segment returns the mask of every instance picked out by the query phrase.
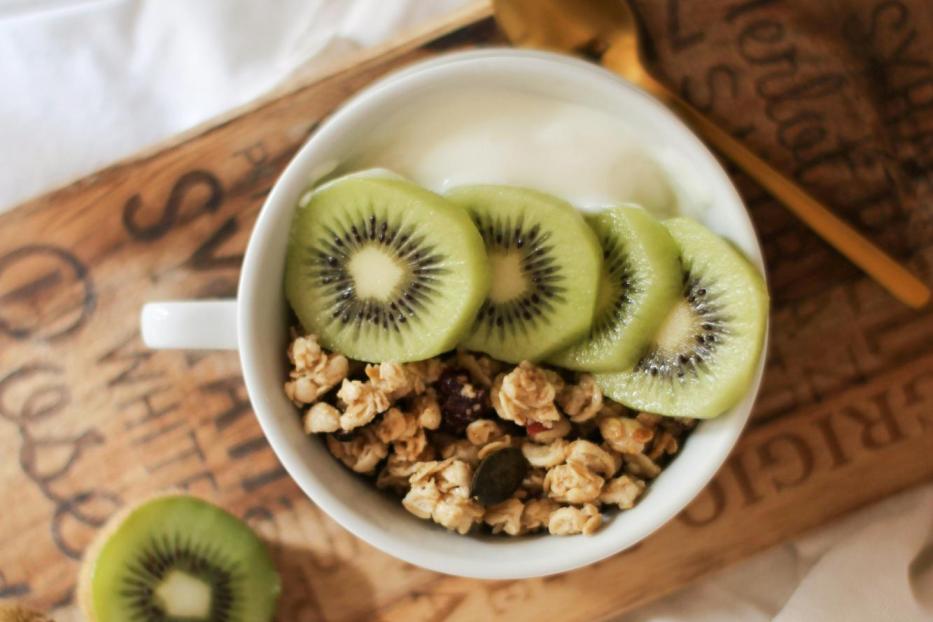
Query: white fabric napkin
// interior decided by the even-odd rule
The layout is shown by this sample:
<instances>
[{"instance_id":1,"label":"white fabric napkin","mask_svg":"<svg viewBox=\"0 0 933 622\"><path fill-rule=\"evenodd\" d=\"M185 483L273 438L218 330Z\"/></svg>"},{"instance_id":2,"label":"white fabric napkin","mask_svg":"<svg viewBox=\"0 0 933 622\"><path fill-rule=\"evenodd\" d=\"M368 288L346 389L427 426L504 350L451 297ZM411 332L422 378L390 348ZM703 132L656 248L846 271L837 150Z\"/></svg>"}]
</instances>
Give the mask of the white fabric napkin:
<instances>
[{"instance_id":1,"label":"white fabric napkin","mask_svg":"<svg viewBox=\"0 0 933 622\"><path fill-rule=\"evenodd\" d=\"M465 0L0 0L0 210L88 173L263 94L298 71L306 72L360 47L375 45L429 18L467 4ZM928 485L881 503L790 543L781 545L646 608L619 618L628 622L774 621L779 622L867 622L933 620L933 486Z\"/></svg>"},{"instance_id":2,"label":"white fabric napkin","mask_svg":"<svg viewBox=\"0 0 933 622\"><path fill-rule=\"evenodd\" d=\"M766 622L917 622L933 620L933 485L926 484L877 503L785 544L780 545L642 609L617 618L617 622L718 622L723 621Z\"/></svg>"},{"instance_id":3,"label":"white fabric napkin","mask_svg":"<svg viewBox=\"0 0 933 622\"><path fill-rule=\"evenodd\" d=\"M353 50L381 42L432 17L467 4L467 0L33 0L0 0L0 210L77 178L259 96L298 71L309 71Z\"/></svg>"}]
</instances>

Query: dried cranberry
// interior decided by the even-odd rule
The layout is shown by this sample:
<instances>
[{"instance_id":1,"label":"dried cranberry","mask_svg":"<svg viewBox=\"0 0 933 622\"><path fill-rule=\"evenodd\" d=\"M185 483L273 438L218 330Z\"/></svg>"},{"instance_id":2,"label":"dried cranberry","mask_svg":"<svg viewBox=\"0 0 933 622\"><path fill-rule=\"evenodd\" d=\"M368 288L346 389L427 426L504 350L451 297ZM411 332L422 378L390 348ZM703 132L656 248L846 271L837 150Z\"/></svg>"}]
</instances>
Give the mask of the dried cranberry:
<instances>
[{"instance_id":1,"label":"dried cranberry","mask_svg":"<svg viewBox=\"0 0 933 622\"><path fill-rule=\"evenodd\" d=\"M471 383L470 377L467 371L457 368L451 368L442 372L436 383L435 388L437 393L442 396L461 392L463 385Z\"/></svg>"},{"instance_id":2,"label":"dried cranberry","mask_svg":"<svg viewBox=\"0 0 933 622\"><path fill-rule=\"evenodd\" d=\"M463 369L452 369L444 372L436 384L436 390L440 407L443 417L443 428L450 433L460 436L464 434L467 426L474 421L487 415L490 409L488 389L476 386L471 382L469 374Z\"/></svg>"},{"instance_id":3,"label":"dried cranberry","mask_svg":"<svg viewBox=\"0 0 933 622\"><path fill-rule=\"evenodd\" d=\"M541 423L536 421L534 421L527 424L526 429L529 436L533 436L544 431L549 429Z\"/></svg>"}]
</instances>

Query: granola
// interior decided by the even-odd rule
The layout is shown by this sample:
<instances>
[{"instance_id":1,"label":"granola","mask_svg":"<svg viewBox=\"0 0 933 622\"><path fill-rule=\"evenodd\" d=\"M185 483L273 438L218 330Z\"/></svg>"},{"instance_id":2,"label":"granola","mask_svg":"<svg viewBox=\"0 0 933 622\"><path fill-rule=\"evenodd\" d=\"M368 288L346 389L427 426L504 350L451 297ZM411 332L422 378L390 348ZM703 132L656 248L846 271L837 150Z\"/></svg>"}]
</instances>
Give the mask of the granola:
<instances>
[{"instance_id":1,"label":"granola","mask_svg":"<svg viewBox=\"0 0 933 622\"><path fill-rule=\"evenodd\" d=\"M381 413L388 409L390 402L387 395L370 383L364 383L356 380L350 381L344 379L340 389L337 394L337 398L344 406L344 411L340 418L340 426L345 431L350 431L356 428L364 426L373 421L377 414Z\"/></svg>"},{"instance_id":2,"label":"granola","mask_svg":"<svg viewBox=\"0 0 933 622\"><path fill-rule=\"evenodd\" d=\"M601 493L605 480L591 470L585 465L576 461L570 461L549 469L543 483L543 490L548 496L556 501L573 504L589 503L595 501Z\"/></svg>"},{"instance_id":3,"label":"granola","mask_svg":"<svg viewBox=\"0 0 933 622\"><path fill-rule=\"evenodd\" d=\"M306 434L330 433L337 432L340 428L340 412L333 406L325 402L319 402L312 405L304 415L304 429Z\"/></svg>"},{"instance_id":4,"label":"granola","mask_svg":"<svg viewBox=\"0 0 933 622\"><path fill-rule=\"evenodd\" d=\"M557 502L547 498L539 498L531 500L524 504L523 512L521 517L522 527L526 532L532 532L547 528L552 514L561 507Z\"/></svg>"},{"instance_id":5,"label":"granola","mask_svg":"<svg viewBox=\"0 0 933 622\"><path fill-rule=\"evenodd\" d=\"M634 507L636 501L644 491L646 486L644 482L636 478L632 478L627 475L622 476L611 480L606 483L599 497L599 501L604 504L613 504L624 510Z\"/></svg>"},{"instance_id":6,"label":"granola","mask_svg":"<svg viewBox=\"0 0 933 622\"><path fill-rule=\"evenodd\" d=\"M480 419L469 424L466 429L466 438L473 444L477 446L483 446L491 442L498 440L504 436L504 432L500 426L494 421L486 419Z\"/></svg>"},{"instance_id":7,"label":"granola","mask_svg":"<svg viewBox=\"0 0 933 622\"><path fill-rule=\"evenodd\" d=\"M451 458L440 462L432 461L419 463L417 470L412 474L409 480L411 488L402 501L403 506L410 512L421 518L429 518L441 525L462 534L467 533L474 524L482 520L485 510L471 498L469 485L473 470L468 464Z\"/></svg>"},{"instance_id":8,"label":"granola","mask_svg":"<svg viewBox=\"0 0 933 622\"><path fill-rule=\"evenodd\" d=\"M528 426L528 432L529 438L535 442L540 443L550 443L557 439L565 438L574 430L568 419L561 417L550 428L546 428L535 426Z\"/></svg>"},{"instance_id":9,"label":"granola","mask_svg":"<svg viewBox=\"0 0 933 622\"><path fill-rule=\"evenodd\" d=\"M591 375L557 371L525 361L516 366L499 362L485 355L461 351L448 356L412 363L351 364L343 355L323 351L314 335L296 336L286 351L291 365L284 389L287 397L301 409L305 433L323 436L330 452L349 469L371 479L378 488L396 493L408 512L463 535L478 530L514 536L544 531L552 535L591 534L598 530L606 513L630 510L643 497L650 482L679 451L697 421L632 412L604 396ZM507 486L496 499L482 494L492 455L501 463L506 448L515 453L508 461L525 465L507 477L493 476L496 487ZM482 463L487 469L474 479L474 473Z\"/></svg>"},{"instance_id":10,"label":"granola","mask_svg":"<svg viewBox=\"0 0 933 622\"><path fill-rule=\"evenodd\" d=\"M358 473L365 474L372 474L378 465L388 454L388 446L378 438L374 430L366 429L348 441L342 441L333 435L327 435L327 445L332 454L352 470Z\"/></svg>"},{"instance_id":11,"label":"granola","mask_svg":"<svg viewBox=\"0 0 933 622\"><path fill-rule=\"evenodd\" d=\"M503 532L511 536L521 535L525 529L522 519L525 507L521 500L513 497L505 501L496 505L486 508L483 518L483 521L492 528L492 534Z\"/></svg>"},{"instance_id":12,"label":"granola","mask_svg":"<svg viewBox=\"0 0 933 622\"><path fill-rule=\"evenodd\" d=\"M595 417L602 410L603 396L593 377L589 374L581 374L577 383L565 386L558 397L558 403L573 423L582 423Z\"/></svg>"},{"instance_id":13,"label":"granola","mask_svg":"<svg viewBox=\"0 0 933 622\"><path fill-rule=\"evenodd\" d=\"M565 506L559 508L551 513L548 520L548 532L553 535L568 535L579 534L590 535L596 532L601 524L602 517L597 507L590 502L581 507Z\"/></svg>"},{"instance_id":14,"label":"granola","mask_svg":"<svg viewBox=\"0 0 933 622\"><path fill-rule=\"evenodd\" d=\"M392 444L394 454L400 456L402 460L413 461L427 448L427 439L424 427L420 424L418 415L404 412L394 407L389 409L375 426L376 437L385 444Z\"/></svg>"},{"instance_id":15,"label":"granola","mask_svg":"<svg viewBox=\"0 0 933 622\"><path fill-rule=\"evenodd\" d=\"M558 439L551 443L544 445L535 442L527 441L522 444L522 452L526 459L532 467L550 468L562 463L566 460L568 448L568 443L562 439Z\"/></svg>"},{"instance_id":16,"label":"granola","mask_svg":"<svg viewBox=\"0 0 933 622\"><path fill-rule=\"evenodd\" d=\"M454 458L467 463L474 467L478 465L480 461L478 454L480 448L475 445L466 439L454 439L450 437L441 437L438 443L440 454L443 458Z\"/></svg>"},{"instance_id":17,"label":"granola","mask_svg":"<svg viewBox=\"0 0 933 622\"><path fill-rule=\"evenodd\" d=\"M499 375L494 382L491 395L492 405L501 418L511 421L523 426L529 423L538 423L548 430L562 418L555 403L557 392L564 386L560 376L554 372L538 367L527 361L523 361L509 373Z\"/></svg>"},{"instance_id":18,"label":"granola","mask_svg":"<svg viewBox=\"0 0 933 622\"><path fill-rule=\"evenodd\" d=\"M623 454L639 454L643 452L646 446L654 437L654 431L638 420L633 418L615 415L605 415L600 417L598 424L601 435L612 449Z\"/></svg>"},{"instance_id":19,"label":"granola","mask_svg":"<svg viewBox=\"0 0 933 622\"><path fill-rule=\"evenodd\" d=\"M347 376L349 366L347 358L339 354L329 354L323 351L314 335L295 338L288 347L287 355L293 367L284 386L285 394L297 405L312 404Z\"/></svg>"},{"instance_id":20,"label":"granola","mask_svg":"<svg viewBox=\"0 0 933 622\"><path fill-rule=\"evenodd\" d=\"M390 488L403 495L410 489L410 477L420 468L421 463L434 459L434 450L429 446L425 451L414 460L407 460L395 453L390 453L385 465L377 477L376 486L381 489Z\"/></svg>"},{"instance_id":21,"label":"granola","mask_svg":"<svg viewBox=\"0 0 933 622\"><path fill-rule=\"evenodd\" d=\"M384 362L377 365L367 365L364 370L373 388L383 393L392 402L412 394L419 395L425 392L428 386L439 378L443 370L443 365L439 360L433 360L414 363L402 364L390 362Z\"/></svg>"}]
</instances>

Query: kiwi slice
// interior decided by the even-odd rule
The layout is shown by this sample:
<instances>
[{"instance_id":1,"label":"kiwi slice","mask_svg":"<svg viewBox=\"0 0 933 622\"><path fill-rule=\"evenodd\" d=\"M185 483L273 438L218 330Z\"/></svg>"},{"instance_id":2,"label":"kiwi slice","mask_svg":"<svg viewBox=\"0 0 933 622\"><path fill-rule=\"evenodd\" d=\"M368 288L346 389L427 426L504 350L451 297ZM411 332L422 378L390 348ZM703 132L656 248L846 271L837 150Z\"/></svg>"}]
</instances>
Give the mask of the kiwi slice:
<instances>
[{"instance_id":1,"label":"kiwi slice","mask_svg":"<svg viewBox=\"0 0 933 622\"><path fill-rule=\"evenodd\" d=\"M603 261L594 321L589 333L584 340L548 359L551 364L573 370L595 372L623 371L631 368L644 352L661 323L680 296L682 280L678 247L665 227L642 208L635 206L620 206L586 218L602 245Z\"/></svg>"},{"instance_id":2,"label":"kiwi slice","mask_svg":"<svg viewBox=\"0 0 933 622\"><path fill-rule=\"evenodd\" d=\"M171 494L150 499L121 511L104 528L90 548L82 565L78 591L82 607L90 620L98 622L153 622L158 621L261 622L273 619L280 588L280 580L265 546L248 526L225 511L203 500L180 494Z\"/></svg>"},{"instance_id":3,"label":"kiwi slice","mask_svg":"<svg viewBox=\"0 0 933 622\"><path fill-rule=\"evenodd\" d=\"M370 362L424 360L454 347L468 329L489 287L483 241L467 215L441 197L403 179L354 175L330 182L313 192L297 209L291 228L285 278L286 296L305 330L318 335L323 346L353 358Z\"/></svg>"},{"instance_id":4,"label":"kiwi slice","mask_svg":"<svg viewBox=\"0 0 933 622\"><path fill-rule=\"evenodd\" d=\"M597 383L609 397L632 408L663 415L708 418L719 415L736 404L747 391L760 356L767 322L769 299L763 277L734 246L696 222L686 218L676 218L663 222L679 247L684 271L682 296L665 319L648 350L628 372L595 375Z\"/></svg>"},{"instance_id":5,"label":"kiwi slice","mask_svg":"<svg viewBox=\"0 0 933 622\"><path fill-rule=\"evenodd\" d=\"M485 185L460 187L451 191L446 197L466 209L479 231L485 244L491 276L490 289L463 344L468 349L485 352L500 360L516 363L525 360L537 361L581 338L589 329L593 319L601 264L601 253L598 240L581 215L572 205L555 197L531 190L513 187Z\"/></svg>"}]
</instances>

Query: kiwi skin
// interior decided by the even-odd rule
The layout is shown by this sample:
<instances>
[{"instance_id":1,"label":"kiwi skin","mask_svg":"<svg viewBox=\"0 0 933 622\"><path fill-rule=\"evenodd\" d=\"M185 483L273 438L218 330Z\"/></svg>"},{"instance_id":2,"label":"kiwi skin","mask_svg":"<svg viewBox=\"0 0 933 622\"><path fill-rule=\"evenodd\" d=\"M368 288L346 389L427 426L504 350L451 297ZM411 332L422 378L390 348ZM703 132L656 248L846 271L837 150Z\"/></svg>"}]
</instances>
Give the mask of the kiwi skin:
<instances>
[{"instance_id":1,"label":"kiwi skin","mask_svg":"<svg viewBox=\"0 0 933 622\"><path fill-rule=\"evenodd\" d=\"M17 605L0 605L0 622L53 622L50 618L39 612Z\"/></svg>"},{"instance_id":2,"label":"kiwi skin","mask_svg":"<svg viewBox=\"0 0 933 622\"><path fill-rule=\"evenodd\" d=\"M609 307L602 311L598 303L593 332L582 341L550 357L548 362L556 366L576 371L593 373L623 371L633 366L641 356L668 313L680 298L682 289L680 251L667 229L640 206L633 204L623 204L596 214L587 215L586 220L599 237L604 253L604 274L613 284L601 283L601 296L613 286L619 287ZM626 306L625 315L620 314L618 305L621 298ZM625 286L619 284L619 279L625 279Z\"/></svg>"},{"instance_id":3,"label":"kiwi skin","mask_svg":"<svg viewBox=\"0 0 933 622\"><path fill-rule=\"evenodd\" d=\"M100 530L85 551L79 573L77 591L78 604L88 621L95 622L97 618L94 610L92 589L94 572L97 559L104 545L130 514L140 507L152 501L169 498L189 498L193 496L183 491L177 490L169 490L145 496L134 502L128 504L112 515ZM206 499L201 499L209 503Z\"/></svg>"},{"instance_id":4,"label":"kiwi skin","mask_svg":"<svg viewBox=\"0 0 933 622\"><path fill-rule=\"evenodd\" d=\"M93 622L96 618L93 608L92 586L93 582L93 574L97 558L103 546L115 531L136 508L150 501L163 498L182 496L187 496L179 491L168 491L152 494L144 497L131 504L126 505L111 516L86 549L82 558L82 562L79 572L77 591L78 604L87 619Z\"/></svg>"},{"instance_id":5,"label":"kiwi skin","mask_svg":"<svg viewBox=\"0 0 933 622\"><path fill-rule=\"evenodd\" d=\"M676 380L684 375L664 375L659 365L653 373L640 361L633 369L621 372L595 374L595 380L604 395L632 409L668 416L705 419L717 417L732 408L747 395L764 356L764 344L768 329L769 295L764 275L734 244L694 220L683 216L663 221L680 248L685 271L683 302L694 304L693 288L700 287L697 283L706 282L696 294L719 299L710 311L721 316L717 321L727 321L729 340L716 339L718 355L711 360L708 353L701 352L698 366L688 358L686 362L707 376L687 375L685 380ZM665 321L677 319L677 312L683 303L679 303ZM665 332L663 325L655 339ZM708 343L698 338L700 344Z\"/></svg>"}]
</instances>

